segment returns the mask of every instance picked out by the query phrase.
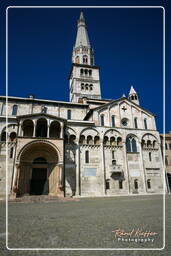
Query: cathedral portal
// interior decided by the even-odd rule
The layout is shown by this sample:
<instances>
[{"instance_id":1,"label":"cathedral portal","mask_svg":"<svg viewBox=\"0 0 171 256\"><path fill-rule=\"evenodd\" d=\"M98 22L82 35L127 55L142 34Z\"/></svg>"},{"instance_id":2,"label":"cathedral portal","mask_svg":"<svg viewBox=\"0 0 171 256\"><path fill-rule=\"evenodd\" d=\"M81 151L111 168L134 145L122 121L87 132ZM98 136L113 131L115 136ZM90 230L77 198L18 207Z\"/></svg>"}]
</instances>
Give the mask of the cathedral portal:
<instances>
[{"instance_id":1,"label":"cathedral portal","mask_svg":"<svg viewBox=\"0 0 171 256\"><path fill-rule=\"evenodd\" d=\"M61 164L59 166L59 158L57 149L49 143L37 140L25 146L22 150L19 157L19 163L16 167L16 172L15 183L14 188L15 186L17 196L28 195L50 195L59 196L63 195L62 187L63 181L63 175L62 171Z\"/></svg>"}]
</instances>

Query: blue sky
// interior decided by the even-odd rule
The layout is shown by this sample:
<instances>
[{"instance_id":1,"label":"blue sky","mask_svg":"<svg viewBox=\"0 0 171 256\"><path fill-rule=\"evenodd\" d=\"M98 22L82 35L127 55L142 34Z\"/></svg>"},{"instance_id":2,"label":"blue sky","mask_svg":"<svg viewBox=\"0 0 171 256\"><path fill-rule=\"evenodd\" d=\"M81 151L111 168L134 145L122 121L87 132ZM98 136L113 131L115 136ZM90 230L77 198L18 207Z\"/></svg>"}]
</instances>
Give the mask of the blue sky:
<instances>
[{"instance_id":1,"label":"blue sky","mask_svg":"<svg viewBox=\"0 0 171 256\"><path fill-rule=\"evenodd\" d=\"M162 9L147 9L143 8L139 9L128 8L122 9L102 8L82 8L87 24L90 42L95 52L95 63L100 67L101 89L103 98L108 99L117 99L125 93L127 97L131 84L137 90L140 100L141 106L156 114L157 128L162 133L163 125L163 118L162 114L163 108L162 94L163 90L162 53L163 44L162 37L163 30ZM15 9L9 9L9 96L27 97L31 93L36 95L36 98L69 101L69 84L68 77L71 66L71 59L72 49L75 42L76 32L76 23L80 13L81 8L43 9ZM3 1L6 3L1 8L2 14L6 5L22 5L24 4L31 5L32 3L40 5L59 5L65 2L53 1ZM135 1L101 1L106 4L115 5L119 3L135 4ZM171 117L167 115L166 131L171 130ZM4 50L5 42L1 37L1 48L3 53L1 57L4 61ZM167 98L170 92L168 74L166 80ZM151 2L155 5L163 5L162 3L167 1L157 1L149 1L148 6ZM0 90L1 95L5 95L5 85ZM78 1L68 1L70 6L78 3ZM141 5L146 5L147 1L138 1ZM166 47L169 44L170 38L167 37ZM79 1L79 5L83 5L85 1ZM167 102L167 111L170 107L169 101ZM97 5L96 1L91 1L91 3ZM1 18L3 22L0 24L4 25L4 18ZM166 6L167 14L170 9ZM167 56L167 62L169 65L169 60ZM90 1L86 1L87 6ZM3 26L2 33L5 31ZM1 79L4 83L2 75Z\"/></svg>"}]
</instances>

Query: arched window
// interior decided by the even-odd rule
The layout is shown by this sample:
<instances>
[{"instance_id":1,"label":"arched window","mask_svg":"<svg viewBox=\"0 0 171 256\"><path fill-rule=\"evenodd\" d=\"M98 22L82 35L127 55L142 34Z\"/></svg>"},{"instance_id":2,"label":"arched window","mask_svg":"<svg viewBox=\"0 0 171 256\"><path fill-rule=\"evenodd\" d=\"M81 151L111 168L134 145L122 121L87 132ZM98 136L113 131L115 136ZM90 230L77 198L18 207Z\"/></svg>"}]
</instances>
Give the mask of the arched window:
<instances>
[{"instance_id":1,"label":"arched window","mask_svg":"<svg viewBox=\"0 0 171 256\"><path fill-rule=\"evenodd\" d=\"M67 119L70 120L71 120L71 110L69 110L71 109L67 110Z\"/></svg>"},{"instance_id":2,"label":"arched window","mask_svg":"<svg viewBox=\"0 0 171 256\"><path fill-rule=\"evenodd\" d=\"M112 159L115 159L115 155L113 150L112 153Z\"/></svg>"},{"instance_id":3,"label":"arched window","mask_svg":"<svg viewBox=\"0 0 171 256\"><path fill-rule=\"evenodd\" d=\"M89 163L89 151L87 151L89 150L85 151L85 163Z\"/></svg>"},{"instance_id":4,"label":"arched window","mask_svg":"<svg viewBox=\"0 0 171 256\"><path fill-rule=\"evenodd\" d=\"M147 119L145 117L144 122L144 129L148 129L147 124Z\"/></svg>"},{"instance_id":5,"label":"arched window","mask_svg":"<svg viewBox=\"0 0 171 256\"><path fill-rule=\"evenodd\" d=\"M89 72L89 76L93 75L92 74L92 70L87 71Z\"/></svg>"},{"instance_id":6,"label":"arched window","mask_svg":"<svg viewBox=\"0 0 171 256\"><path fill-rule=\"evenodd\" d=\"M104 126L104 117L103 113L100 117L101 125L102 126Z\"/></svg>"},{"instance_id":7,"label":"arched window","mask_svg":"<svg viewBox=\"0 0 171 256\"><path fill-rule=\"evenodd\" d=\"M79 56L76 56L75 61L75 63L79 64L80 62Z\"/></svg>"},{"instance_id":8,"label":"arched window","mask_svg":"<svg viewBox=\"0 0 171 256\"><path fill-rule=\"evenodd\" d=\"M37 121L36 132L36 137L47 137L47 120L42 118Z\"/></svg>"},{"instance_id":9,"label":"arched window","mask_svg":"<svg viewBox=\"0 0 171 256\"><path fill-rule=\"evenodd\" d=\"M137 129L138 128L137 117L135 117L134 120L134 127Z\"/></svg>"},{"instance_id":10,"label":"arched window","mask_svg":"<svg viewBox=\"0 0 171 256\"><path fill-rule=\"evenodd\" d=\"M110 145L113 145L111 146L115 145L115 137L111 137L110 140Z\"/></svg>"},{"instance_id":11,"label":"arched window","mask_svg":"<svg viewBox=\"0 0 171 256\"><path fill-rule=\"evenodd\" d=\"M94 85L90 84L90 90L93 90L93 86Z\"/></svg>"},{"instance_id":12,"label":"arched window","mask_svg":"<svg viewBox=\"0 0 171 256\"><path fill-rule=\"evenodd\" d=\"M84 90L84 83L81 83L81 90Z\"/></svg>"},{"instance_id":13,"label":"arched window","mask_svg":"<svg viewBox=\"0 0 171 256\"><path fill-rule=\"evenodd\" d=\"M100 140L99 136L95 136L94 139L94 143L95 145L99 145L100 144Z\"/></svg>"},{"instance_id":14,"label":"arched window","mask_svg":"<svg viewBox=\"0 0 171 256\"><path fill-rule=\"evenodd\" d=\"M86 90L90 89L89 88L88 84L85 84L85 85Z\"/></svg>"},{"instance_id":15,"label":"arched window","mask_svg":"<svg viewBox=\"0 0 171 256\"><path fill-rule=\"evenodd\" d=\"M150 189L151 189L151 180L149 178L147 181L147 188Z\"/></svg>"},{"instance_id":16,"label":"arched window","mask_svg":"<svg viewBox=\"0 0 171 256\"><path fill-rule=\"evenodd\" d=\"M10 153L10 158L13 158L13 152L14 148L12 147L11 146Z\"/></svg>"},{"instance_id":17,"label":"arched window","mask_svg":"<svg viewBox=\"0 0 171 256\"><path fill-rule=\"evenodd\" d=\"M153 141L153 148L156 148L156 141Z\"/></svg>"},{"instance_id":18,"label":"arched window","mask_svg":"<svg viewBox=\"0 0 171 256\"><path fill-rule=\"evenodd\" d=\"M84 55L83 58L83 64L87 64L88 63L88 59L87 55Z\"/></svg>"},{"instance_id":19,"label":"arched window","mask_svg":"<svg viewBox=\"0 0 171 256\"><path fill-rule=\"evenodd\" d=\"M131 137L127 137L126 142L126 150L127 152L131 152L136 153L137 151L137 146L136 139L134 137L130 136Z\"/></svg>"},{"instance_id":20,"label":"arched window","mask_svg":"<svg viewBox=\"0 0 171 256\"><path fill-rule=\"evenodd\" d=\"M51 122L50 126L50 130L49 134L50 138L60 138L61 127L59 122L55 121Z\"/></svg>"},{"instance_id":21,"label":"arched window","mask_svg":"<svg viewBox=\"0 0 171 256\"><path fill-rule=\"evenodd\" d=\"M82 135L80 137L79 143L81 144L85 144L85 137L86 136Z\"/></svg>"},{"instance_id":22,"label":"arched window","mask_svg":"<svg viewBox=\"0 0 171 256\"><path fill-rule=\"evenodd\" d=\"M17 111L18 107L17 105L13 105L12 111L12 115L17 115Z\"/></svg>"},{"instance_id":23,"label":"arched window","mask_svg":"<svg viewBox=\"0 0 171 256\"><path fill-rule=\"evenodd\" d=\"M106 145L109 143L109 140L107 136L104 136L103 144Z\"/></svg>"},{"instance_id":24,"label":"arched window","mask_svg":"<svg viewBox=\"0 0 171 256\"><path fill-rule=\"evenodd\" d=\"M122 139L123 138L119 137L117 139L117 145L121 145L122 143Z\"/></svg>"},{"instance_id":25,"label":"arched window","mask_svg":"<svg viewBox=\"0 0 171 256\"><path fill-rule=\"evenodd\" d=\"M93 140L91 135L87 136L87 144L91 144L92 145L93 144Z\"/></svg>"},{"instance_id":26,"label":"arched window","mask_svg":"<svg viewBox=\"0 0 171 256\"><path fill-rule=\"evenodd\" d=\"M80 69L80 75L83 75L84 72L83 69Z\"/></svg>"},{"instance_id":27,"label":"arched window","mask_svg":"<svg viewBox=\"0 0 171 256\"><path fill-rule=\"evenodd\" d=\"M138 187L138 180L136 178L134 181L134 187L137 191Z\"/></svg>"},{"instance_id":28,"label":"arched window","mask_svg":"<svg viewBox=\"0 0 171 256\"><path fill-rule=\"evenodd\" d=\"M7 136L6 132L2 132L1 137L1 141L6 141L6 134Z\"/></svg>"},{"instance_id":29,"label":"arched window","mask_svg":"<svg viewBox=\"0 0 171 256\"><path fill-rule=\"evenodd\" d=\"M150 148L151 146L151 141L149 139L147 142L147 147Z\"/></svg>"},{"instance_id":30,"label":"arched window","mask_svg":"<svg viewBox=\"0 0 171 256\"><path fill-rule=\"evenodd\" d=\"M70 135L69 140L69 144L75 144L76 136L74 135Z\"/></svg>"},{"instance_id":31,"label":"arched window","mask_svg":"<svg viewBox=\"0 0 171 256\"><path fill-rule=\"evenodd\" d=\"M131 141L129 137L127 137L126 142L126 151L128 152L132 152L131 149Z\"/></svg>"},{"instance_id":32,"label":"arched window","mask_svg":"<svg viewBox=\"0 0 171 256\"><path fill-rule=\"evenodd\" d=\"M123 189L123 181L121 180L119 180L119 189Z\"/></svg>"},{"instance_id":33,"label":"arched window","mask_svg":"<svg viewBox=\"0 0 171 256\"><path fill-rule=\"evenodd\" d=\"M10 135L10 140L13 141L15 140L17 136L16 133L17 132L12 132Z\"/></svg>"},{"instance_id":34,"label":"arched window","mask_svg":"<svg viewBox=\"0 0 171 256\"><path fill-rule=\"evenodd\" d=\"M132 141L132 152L137 152L137 147L135 138L133 138Z\"/></svg>"},{"instance_id":35,"label":"arched window","mask_svg":"<svg viewBox=\"0 0 171 256\"><path fill-rule=\"evenodd\" d=\"M89 74L88 73L88 70L86 68L84 71L85 75Z\"/></svg>"},{"instance_id":36,"label":"arched window","mask_svg":"<svg viewBox=\"0 0 171 256\"><path fill-rule=\"evenodd\" d=\"M116 160L114 158L112 161L112 165L115 166L116 164Z\"/></svg>"},{"instance_id":37,"label":"arched window","mask_svg":"<svg viewBox=\"0 0 171 256\"><path fill-rule=\"evenodd\" d=\"M149 161L151 162L152 161L151 152L149 152Z\"/></svg>"},{"instance_id":38,"label":"arched window","mask_svg":"<svg viewBox=\"0 0 171 256\"><path fill-rule=\"evenodd\" d=\"M115 116L113 114L111 118L112 123L112 127L115 127Z\"/></svg>"},{"instance_id":39,"label":"arched window","mask_svg":"<svg viewBox=\"0 0 171 256\"><path fill-rule=\"evenodd\" d=\"M33 135L33 133L34 125L32 120L25 120L23 123L23 136L28 137L32 137Z\"/></svg>"}]
</instances>

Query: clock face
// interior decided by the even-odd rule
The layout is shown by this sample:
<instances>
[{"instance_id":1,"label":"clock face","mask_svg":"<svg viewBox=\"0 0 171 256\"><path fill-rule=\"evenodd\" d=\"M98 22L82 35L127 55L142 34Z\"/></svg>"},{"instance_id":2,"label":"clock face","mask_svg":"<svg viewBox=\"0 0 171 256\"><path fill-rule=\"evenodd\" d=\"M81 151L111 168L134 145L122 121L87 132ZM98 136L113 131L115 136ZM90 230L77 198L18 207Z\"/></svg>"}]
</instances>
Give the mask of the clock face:
<instances>
[{"instance_id":1,"label":"clock face","mask_svg":"<svg viewBox=\"0 0 171 256\"><path fill-rule=\"evenodd\" d=\"M121 121L121 122L123 126L127 126L128 124L128 119L127 118L123 118Z\"/></svg>"}]
</instances>

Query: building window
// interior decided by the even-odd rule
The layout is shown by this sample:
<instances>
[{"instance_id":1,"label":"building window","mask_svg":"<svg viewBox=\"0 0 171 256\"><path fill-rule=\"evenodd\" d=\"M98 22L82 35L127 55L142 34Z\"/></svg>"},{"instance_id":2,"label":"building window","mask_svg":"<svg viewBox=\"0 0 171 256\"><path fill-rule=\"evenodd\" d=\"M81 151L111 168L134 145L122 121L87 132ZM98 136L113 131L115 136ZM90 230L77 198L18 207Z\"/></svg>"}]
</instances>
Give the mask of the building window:
<instances>
[{"instance_id":1,"label":"building window","mask_svg":"<svg viewBox=\"0 0 171 256\"><path fill-rule=\"evenodd\" d=\"M87 64L88 63L88 59L87 55L84 55L83 58L83 64Z\"/></svg>"},{"instance_id":2,"label":"building window","mask_svg":"<svg viewBox=\"0 0 171 256\"><path fill-rule=\"evenodd\" d=\"M137 130L138 127L137 118L134 118L134 125Z\"/></svg>"},{"instance_id":3,"label":"building window","mask_svg":"<svg viewBox=\"0 0 171 256\"><path fill-rule=\"evenodd\" d=\"M2 132L1 137L1 141L6 141L7 134L5 133L7 132Z\"/></svg>"},{"instance_id":4,"label":"building window","mask_svg":"<svg viewBox=\"0 0 171 256\"><path fill-rule=\"evenodd\" d=\"M165 156L165 165L168 166L168 156Z\"/></svg>"},{"instance_id":5,"label":"building window","mask_svg":"<svg viewBox=\"0 0 171 256\"><path fill-rule=\"evenodd\" d=\"M83 75L83 71L84 73L83 69L80 69L80 75Z\"/></svg>"},{"instance_id":6,"label":"building window","mask_svg":"<svg viewBox=\"0 0 171 256\"><path fill-rule=\"evenodd\" d=\"M166 142L165 145L165 149L168 150L168 146Z\"/></svg>"},{"instance_id":7,"label":"building window","mask_svg":"<svg viewBox=\"0 0 171 256\"><path fill-rule=\"evenodd\" d=\"M93 90L93 86L94 85L90 84L90 90Z\"/></svg>"},{"instance_id":8,"label":"building window","mask_svg":"<svg viewBox=\"0 0 171 256\"><path fill-rule=\"evenodd\" d=\"M89 152L88 149L85 153L85 163L89 163Z\"/></svg>"},{"instance_id":9,"label":"building window","mask_svg":"<svg viewBox=\"0 0 171 256\"><path fill-rule=\"evenodd\" d=\"M128 124L128 119L127 118L123 118L121 121L122 126L127 126Z\"/></svg>"},{"instance_id":10,"label":"building window","mask_svg":"<svg viewBox=\"0 0 171 256\"><path fill-rule=\"evenodd\" d=\"M133 138L130 136L131 137L127 137L126 142L126 150L127 152L131 152L135 153L138 152L137 149L137 144L135 138Z\"/></svg>"},{"instance_id":11,"label":"building window","mask_svg":"<svg viewBox=\"0 0 171 256\"><path fill-rule=\"evenodd\" d=\"M116 165L116 160L112 160L112 165L116 166L114 165Z\"/></svg>"},{"instance_id":12,"label":"building window","mask_svg":"<svg viewBox=\"0 0 171 256\"><path fill-rule=\"evenodd\" d=\"M123 181L121 179L119 182L119 189L123 189Z\"/></svg>"},{"instance_id":13,"label":"building window","mask_svg":"<svg viewBox=\"0 0 171 256\"><path fill-rule=\"evenodd\" d=\"M108 180L106 180L106 189L110 189L110 181Z\"/></svg>"},{"instance_id":14,"label":"building window","mask_svg":"<svg viewBox=\"0 0 171 256\"><path fill-rule=\"evenodd\" d=\"M148 129L147 124L147 119L145 117L144 122L144 128L147 129Z\"/></svg>"},{"instance_id":15,"label":"building window","mask_svg":"<svg viewBox=\"0 0 171 256\"><path fill-rule=\"evenodd\" d=\"M112 151L112 159L114 159L115 158L114 153L114 151Z\"/></svg>"},{"instance_id":16,"label":"building window","mask_svg":"<svg viewBox=\"0 0 171 256\"><path fill-rule=\"evenodd\" d=\"M10 150L10 158L13 158L13 146Z\"/></svg>"},{"instance_id":17,"label":"building window","mask_svg":"<svg viewBox=\"0 0 171 256\"><path fill-rule=\"evenodd\" d=\"M133 138L132 141L132 152L137 152L137 147L135 138Z\"/></svg>"},{"instance_id":18,"label":"building window","mask_svg":"<svg viewBox=\"0 0 171 256\"><path fill-rule=\"evenodd\" d=\"M137 189L138 189L138 180L136 178L134 181L134 188Z\"/></svg>"},{"instance_id":19,"label":"building window","mask_svg":"<svg viewBox=\"0 0 171 256\"><path fill-rule=\"evenodd\" d=\"M12 115L17 115L17 111L18 107L17 105L13 105L12 111Z\"/></svg>"},{"instance_id":20,"label":"building window","mask_svg":"<svg viewBox=\"0 0 171 256\"><path fill-rule=\"evenodd\" d=\"M149 159L150 163L152 160L151 156L151 152L149 152Z\"/></svg>"},{"instance_id":21,"label":"building window","mask_svg":"<svg viewBox=\"0 0 171 256\"><path fill-rule=\"evenodd\" d=\"M112 120L112 127L115 127L115 116L113 114L111 118Z\"/></svg>"},{"instance_id":22,"label":"building window","mask_svg":"<svg viewBox=\"0 0 171 256\"><path fill-rule=\"evenodd\" d=\"M151 180L149 178L147 181L147 188L150 189L151 189Z\"/></svg>"},{"instance_id":23,"label":"building window","mask_svg":"<svg viewBox=\"0 0 171 256\"><path fill-rule=\"evenodd\" d=\"M75 59L75 63L79 64L80 62L79 57L78 55Z\"/></svg>"},{"instance_id":24,"label":"building window","mask_svg":"<svg viewBox=\"0 0 171 256\"><path fill-rule=\"evenodd\" d=\"M101 121L101 126L104 126L104 117L103 113L100 117Z\"/></svg>"},{"instance_id":25,"label":"building window","mask_svg":"<svg viewBox=\"0 0 171 256\"><path fill-rule=\"evenodd\" d=\"M84 90L84 83L81 83L81 90Z\"/></svg>"},{"instance_id":26,"label":"building window","mask_svg":"<svg viewBox=\"0 0 171 256\"><path fill-rule=\"evenodd\" d=\"M89 70L89 76L92 76L92 70Z\"/></svg>"},{"instance_id":27,"label":"building window","mask_svg":"<svg viewBox=\"0 0 171 256\"><path fill-rule=\"evenodd\" d=\"M67 110L67 119L70 120L71 118L71 110Z\"/></svg>"},{"instance_id":28,"label":"building window","mask_svg":"<svg viewBox=\"0 0 171 256\"><path fill-rule=\"evenodd\" d=\"M171 150L171 142L169 145L169 149Z\"/></svg>"}]
</instances>

